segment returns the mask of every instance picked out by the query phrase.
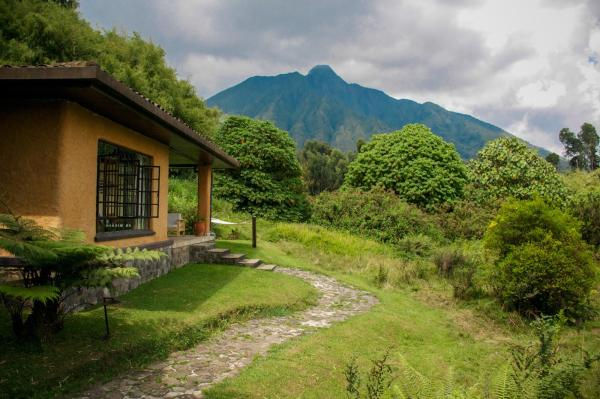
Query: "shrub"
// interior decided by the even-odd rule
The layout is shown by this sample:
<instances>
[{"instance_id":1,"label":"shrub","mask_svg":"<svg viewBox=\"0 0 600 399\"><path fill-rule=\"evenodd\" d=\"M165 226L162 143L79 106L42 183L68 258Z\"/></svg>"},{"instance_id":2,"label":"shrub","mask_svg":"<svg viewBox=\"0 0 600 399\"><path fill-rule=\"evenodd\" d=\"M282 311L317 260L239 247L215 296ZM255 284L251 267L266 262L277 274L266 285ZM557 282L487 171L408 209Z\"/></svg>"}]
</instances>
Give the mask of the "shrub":
<instances>
[{"instance_id":1,"label":"shrub","mask_svg":"<svg viewBox=\"0 0 600 399\"><path fill-rule=\"evenodd\" d=\"M483 236L489 224L496 214L499 207L498 201L491 201L480 203L466 198L459 201L438 208L434 216L436 223L446 238L450 240L463 239L481 239Z\"/></svg>"},{"instance_id":2,"label":"shrub","mask_svg":"<svg viewBox=\"0 0 600 399\"><path fill-rule=\"evenodd\" d=\"M486 232L485 241L487 247L500 253L491 279L501 303L526 315L555 314L564 309L566 315L578 318L583 316L588 303L595 276L595 266L591 252L580 236L577 221L571 216L550 207L540 198L528 201L509 201L504 205Z\"/></svg>"},{"instance_id":3,"label":"shrub","mask_svg":"<svg viewBox=\"0 0 600 399\"><path fill-rule=\"evenodd\" d=\"M320 225L342 229L358 235L370 237L386 243L398 244L404 237L410 234L422 234L438 239L441 235L433 224L430 216L399 198L391 192L378 189L367 191L356 189L348 189L337 192L323 192L313 200L313 208L312 221Z\"/></svg>"},{"instance_id":4,"label":"shrub","mask_svg":"<svg viewBox=\"0 0 600 399\"><path fill-rule=\"evenodd\" d=\"M434 256L434 262L440 275L447 277L451 277L458 266L466 262L466 259L463 253L459 250L455 248L441 248Z\"/></svg>"},{"instance_id":5,"label":"shrub","mask_svg":"<svg viewBox=\"0 0 600 399\"><path fill-rule=\"evenodd\" d=\"M377 287L381 288L388 282L389 276L389 271L383 265L379 265L379 268L377 274L375 278L375 283Z\"/></svg>"},{"instance_id":6,"label":"shrub","mask_svg":"<svg viewBox=\"0 0 600 399\"><path fill-rule=\"evenodd\" d=\"M582 348L583 357L575 359L561 357L559 338L565 321L562 315L557 315L553 317L543 316L538 318L531 323L538 340L536 344L528 347L514 346L511 351L512 358L509 383L515 396L538 398L583 398L581 390L584 379L584 371L591 368L600 358L597 354L591 356Z\"/></svg>"},{"instance_id":7,"label":"shrub","mask_svg":"<svg viewBox=\"0 0 600 399\"><path fill-rule=\"evenodd\" d=\"M455 243L450 246L438 249L433 258L439 274L448 279L450 284L453 288L453 294L455 298L466 300L481 296L483 292L480 281L482 269L486 263L486 259L477 246L475 247L470 243Z\"/></svg>"},{"instance_id":8,"label":"shrub","mask_svg":"<svg viewBox=\"0 0 600 399\"><path fill-rule=\"evenodd\" d=\"M600 188L600 169L590 172L579 170L573 170L566 173L560 174L561 179L565 185L568 189L568 190L576 193L590 190L590 188Z\"/></svg>"},{"instance_id":9,"label":"shrub","mask_svg":"<svg viewBox=\"0 0 600 399\"><path fill-rule=\"evenodd\" d=\"M408 202L423 207L428 207L457 199L463 196L463 187L467 181L466 169L454 146L433 133L427 126L419 124L410 124L395 132L374 135L369 143L363 145L355 160L349 165L344 184L364 190L370 190L375 187L381 187L393 191Z\"/></svg>"},{"instance_id":10,"label":"shrub","mask_svg":"<svg viewBox=\"0 0 600 399\"><path fill-rule=\"evenodd\" d=\"M420 257L425 257L430 255L432 251L436 246L435 241L430 237L421 233L417 234L412 234L412 233L405 236L398 241L397 246L403 253L404 255Z\"/></svg>"},{"instance_id":11,"label":"shrub","mask_svg":"<svg viewBox=\"0 0 600 399\"><path fill-rule=\"evenodd\" d=\"M477 155L476 159L469 162L469 169L470 179L474 188L473 192L479 202L493 199L513 197L520 199L531 199L537 194L550 203L562 206L566 204L567 198L567 191L555 168L541 157L523 141L516 138L503 137L489 142Z\"/></svg>"},{"instance_id":12,"label":"shrub","mask_svg":"<svg viewBox=\"0 0 600 399\"><path fill-rule=\"evenodd\" d=\"M587 242L597 247L600 246L600 189L596 187L596 189L576 194L573 198L572 205L572 212L579 220L582 224L581 228L582 238Z\"/></svg>"},{"instance_id":13,"label":"shrub","mask_svg":"<svg viewBox=\"0 0 600 399\"><path fill-rule=\"evenodd\" d=\"M561 242L550 238L541 242L524 244L517 247L498 263L498 269L495 274L496 283L499 287L499 292L502 302L521 313L544 314L555 314L563 309L572 316L580 316L589 294L593 281L592 264L593 260L589 252L580 253L580 247L565 245Z\"/></svg>"}]
</instances>

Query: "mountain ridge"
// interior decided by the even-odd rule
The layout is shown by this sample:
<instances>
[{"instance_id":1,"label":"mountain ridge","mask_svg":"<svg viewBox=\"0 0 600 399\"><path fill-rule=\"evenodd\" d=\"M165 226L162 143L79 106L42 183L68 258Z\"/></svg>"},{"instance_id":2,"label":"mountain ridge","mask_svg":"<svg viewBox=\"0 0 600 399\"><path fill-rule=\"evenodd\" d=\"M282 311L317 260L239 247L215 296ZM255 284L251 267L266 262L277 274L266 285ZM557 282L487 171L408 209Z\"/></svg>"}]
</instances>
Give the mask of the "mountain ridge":
<instances>
[{"instance_id":1,"label":"mountain ridge","mask_svg":"<svg viewBox=\"0 0 600 399\"><path fill-rule=\"evenodd\" d=\"M373 134L394 131L409 123L423 123L446 140L454 144L463 158L471 158L489 141L499 137L512 135L498 127L469 115L450 111L430 101L421 104L409 99L397 99L388 95L384 91L347 82L328 65L315 65L305 76L296 71L272 76L253 76L209 98L206 105L219 107L223 112L273 121L279 128L289 131L300 148L306 140L315 139L324 141L342 150L353 150L358 139L368 140Z\"/></svg>"}]
</instances>

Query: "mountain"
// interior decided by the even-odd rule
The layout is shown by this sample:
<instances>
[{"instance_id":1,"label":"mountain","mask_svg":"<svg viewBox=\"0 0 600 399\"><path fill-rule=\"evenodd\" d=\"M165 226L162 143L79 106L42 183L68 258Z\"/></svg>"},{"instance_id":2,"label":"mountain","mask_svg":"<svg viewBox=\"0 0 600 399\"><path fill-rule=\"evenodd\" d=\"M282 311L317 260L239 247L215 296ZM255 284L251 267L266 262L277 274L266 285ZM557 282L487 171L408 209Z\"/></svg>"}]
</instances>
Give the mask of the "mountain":
<instances>
[{"instance_id":1,"label":"mountain","mask_svg":"<svg viewBox=\"0 0 600 399\"><path fill-rule=\"evenodd\" d=\"M395 99L381 91L346 82L327 65L317 65L306 76L296 72L272 76L254 76L207 99L208 106L219 108L227 114L243 115L273 121L279 128L289 131L300 147L309 139L322 140L342 150L353 150L358 139L369 139L372 134L396 130L409 123L423 123L447 141L454 143L461 156L466 159L474 157L477 151L490 140L509 134L500 128L468 115L449 111L436 104L428 102L422 104L406 99Z\"/></svg>"}]
</instances>

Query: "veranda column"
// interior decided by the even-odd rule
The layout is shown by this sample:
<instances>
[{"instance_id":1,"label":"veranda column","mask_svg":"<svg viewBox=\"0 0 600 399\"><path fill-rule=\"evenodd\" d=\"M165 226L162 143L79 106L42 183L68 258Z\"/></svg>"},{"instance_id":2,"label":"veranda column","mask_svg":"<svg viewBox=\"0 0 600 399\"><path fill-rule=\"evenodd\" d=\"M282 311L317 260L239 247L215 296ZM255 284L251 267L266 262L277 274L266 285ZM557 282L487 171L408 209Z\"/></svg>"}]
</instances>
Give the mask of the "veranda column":
<instances>
[{"instance_id":1,"label":"veranda column","mask_svg":"<svg viewBox=\"0 0 600 399\"><path fill-rule=\"evenodd\" d=\"M212 181L211 177L212 173L212 167L209 163L208 165L198 165L198 220L201 228L196 231L196 235L206 235L210 233L211 199L211 189Z\"/></svg>"}]
</instances>

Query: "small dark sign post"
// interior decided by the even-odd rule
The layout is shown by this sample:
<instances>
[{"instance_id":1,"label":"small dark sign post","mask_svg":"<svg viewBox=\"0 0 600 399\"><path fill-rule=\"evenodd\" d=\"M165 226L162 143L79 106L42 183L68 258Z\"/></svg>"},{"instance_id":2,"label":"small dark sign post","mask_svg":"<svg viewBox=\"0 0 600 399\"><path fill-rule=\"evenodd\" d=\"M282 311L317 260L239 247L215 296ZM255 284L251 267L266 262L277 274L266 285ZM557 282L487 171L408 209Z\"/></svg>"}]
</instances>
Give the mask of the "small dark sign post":
<instances>
[{"instance_id":1,"label":"small dark sign post","mask_svg":"<svg viewBox=\"0 0 600 399\"><path fill-rule=\"evenodd\" d=\"M107 301L113 300L111 299L113 298L105 297L103 299L104 314L105 320L105 325L106 333L104 338L107 339L109 339L110 335L109 324L108 320L107 307Z\"/></svg>"},{"instance_id":2,"label":"small dark sign post","mask_svg":"<svg viewBox=\"0 0 600 399\"><path fill-rule=\"evenodd\" d=\"M120 302L116 299L112 297L103 297L104 316L105 320L105 327L106 333L104 339L108 340L110 337L109 322L108 318L107 305L110 304L116 304Z\"/></svg>"},{"instance_id":3,"label":"small dark sign post","mask_svg":"<svg viewBox=\"0 0 600 399\"><path fill-rule=\"evenodd\" d=\"M256 230L256 217L254 216L252 216L252 247L255 248L257 247Z\"/></svg>"}]
</instances>

